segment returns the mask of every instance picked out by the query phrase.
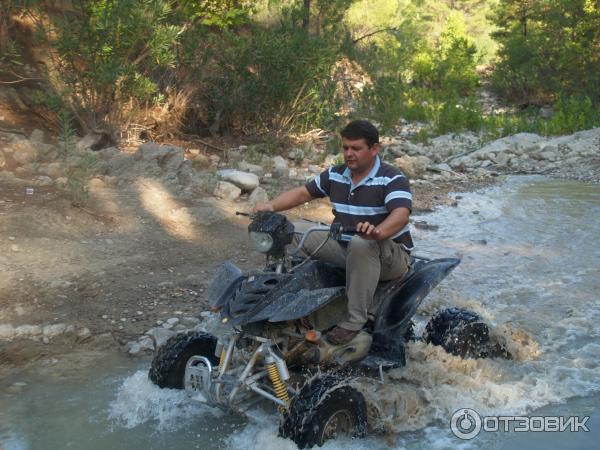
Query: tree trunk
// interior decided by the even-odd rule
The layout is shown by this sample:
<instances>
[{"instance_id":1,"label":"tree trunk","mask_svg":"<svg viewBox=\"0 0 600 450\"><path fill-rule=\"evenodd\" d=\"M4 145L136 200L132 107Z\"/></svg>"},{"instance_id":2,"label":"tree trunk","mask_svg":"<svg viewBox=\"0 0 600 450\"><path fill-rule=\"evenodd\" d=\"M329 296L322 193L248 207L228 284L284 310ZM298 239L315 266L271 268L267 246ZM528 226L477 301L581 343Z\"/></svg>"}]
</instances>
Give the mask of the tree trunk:
<instances>
[{"instance_id":1,"label":"tree trunk","mask_svg":"<svg viewBox=\"0 0 600 450\"><path fill-rule=\"evenodd\" d=\"M308 30L310 25L310 12L311 0L304 0L303 3L303 13L302 28L306 30Z\"/></svg>"},{"instance_id":2,"label":"tree trunk","mask_svg":"<svg viewBox=\"0 0 600 450\"><path fill-rule=\"evenodd\" d=\"M0 6L0 51L4 54L8 47L9 34L9 30L11 18L11 6L10 1L1 5Z\"/></svg>"}]
</instances>

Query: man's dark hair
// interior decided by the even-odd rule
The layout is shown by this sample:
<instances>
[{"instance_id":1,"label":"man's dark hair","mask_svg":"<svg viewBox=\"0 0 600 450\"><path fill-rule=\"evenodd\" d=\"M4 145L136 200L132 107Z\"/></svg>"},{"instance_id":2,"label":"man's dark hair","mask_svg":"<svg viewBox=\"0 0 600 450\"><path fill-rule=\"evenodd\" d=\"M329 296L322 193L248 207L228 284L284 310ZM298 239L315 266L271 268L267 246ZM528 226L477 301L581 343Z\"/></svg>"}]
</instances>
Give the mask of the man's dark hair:
<instances>
[{"instance_id":1,"label":"man's dark hair","mask_svg":"<svg viewBox=\"0 0 600 450\"><path fill-rule=\"evenodd\" d=\"M349 123L342 129L340 133L342 137L351 140L356 140L364 138L368 146L370 147L379 142L379 133L376 127L368 121L364 120L356 120Z\"/></svg>"}]
</instances>

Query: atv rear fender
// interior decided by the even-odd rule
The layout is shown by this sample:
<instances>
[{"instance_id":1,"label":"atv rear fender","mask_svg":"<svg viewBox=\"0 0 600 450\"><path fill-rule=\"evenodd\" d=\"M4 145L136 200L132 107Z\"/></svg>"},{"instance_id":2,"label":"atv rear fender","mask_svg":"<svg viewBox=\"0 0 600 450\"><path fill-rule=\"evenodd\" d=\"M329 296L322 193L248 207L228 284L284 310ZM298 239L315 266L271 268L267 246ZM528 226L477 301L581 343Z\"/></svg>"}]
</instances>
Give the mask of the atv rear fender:
<instances>
[{"instance_id":1,"label":"atv rear fender","mask_svg":"<svg viewBox=\"0 0 600 450\"><path fill-rule=\"evenodd\" d=\"M378 313L374 328L374 334L391 335L402 334L409 325L410 321L423 299L460 263L460 259L452 258L443 258L430 261L420 265L417 269L406 278L398 283L392 283L382 294L383 302Z\"/></svg>"}]
</instances>

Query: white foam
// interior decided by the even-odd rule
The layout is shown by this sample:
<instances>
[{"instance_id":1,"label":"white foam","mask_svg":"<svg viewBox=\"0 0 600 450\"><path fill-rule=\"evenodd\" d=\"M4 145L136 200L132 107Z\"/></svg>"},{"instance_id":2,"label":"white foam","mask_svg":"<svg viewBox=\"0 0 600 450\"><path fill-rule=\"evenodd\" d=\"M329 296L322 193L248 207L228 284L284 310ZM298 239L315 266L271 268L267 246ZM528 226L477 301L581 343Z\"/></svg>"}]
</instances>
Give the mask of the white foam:
<instances>
[{"instance_id":1,"label":"white foam","mask_svg":"<svg viewBox=\"0 0 600 450\"><path fill-rule=\"evenodd\" d=\"M138 371L124 381L118 391L116 398L110 403L109 416L117 425L127 428L132 428L150 421L157 422L156 426L159 431L166 430L171 431L189 423L198 416L207 414L217 416L223 414L218 410L189 398L185 391L169 389L160 389L149 380L146 371Z\"/></svg>"}]
</instances>

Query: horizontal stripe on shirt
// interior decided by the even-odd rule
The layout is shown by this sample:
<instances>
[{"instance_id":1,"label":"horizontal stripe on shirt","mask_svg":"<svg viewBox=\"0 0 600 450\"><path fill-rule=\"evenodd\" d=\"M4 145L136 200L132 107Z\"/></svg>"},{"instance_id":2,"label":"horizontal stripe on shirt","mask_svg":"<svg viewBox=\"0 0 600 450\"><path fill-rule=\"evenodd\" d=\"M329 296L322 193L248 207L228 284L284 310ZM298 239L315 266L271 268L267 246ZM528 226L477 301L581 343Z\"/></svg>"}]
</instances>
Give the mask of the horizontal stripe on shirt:
<instances>
[{"instance_id":1,"label":"horizontal stripe on shirt","mask_svg":"<svg viewBox=\"0 0 600 450\"><path fill-rule=\"evenodd\" d=\"M412 197L409 182L400 169L382 162L377 158L375 163L369 174L358 183L354 184L351 178L351 171L344 165L330 167L305 185L312 197L320 197L329 196L333 207L334 221L338 222L347 227L356 227L357 223L366 221L377 226L387 218L392 210L402 207L412 210ZM403 229L390 238L403 244L407 250L413 249L413 244L408 225Z\"/></svg>"}]
</instances>

